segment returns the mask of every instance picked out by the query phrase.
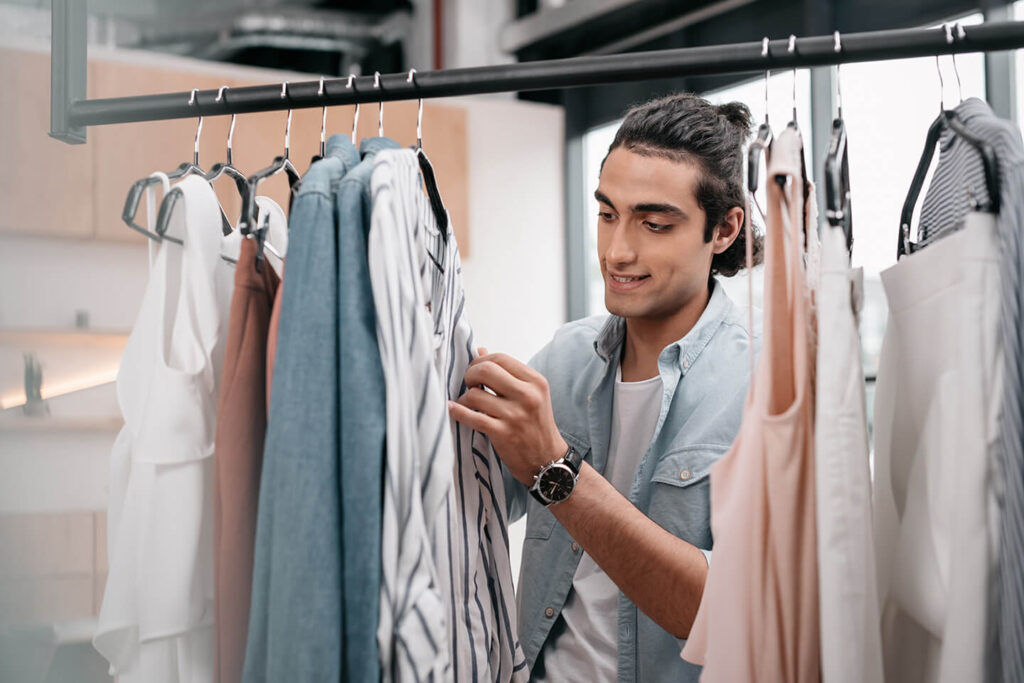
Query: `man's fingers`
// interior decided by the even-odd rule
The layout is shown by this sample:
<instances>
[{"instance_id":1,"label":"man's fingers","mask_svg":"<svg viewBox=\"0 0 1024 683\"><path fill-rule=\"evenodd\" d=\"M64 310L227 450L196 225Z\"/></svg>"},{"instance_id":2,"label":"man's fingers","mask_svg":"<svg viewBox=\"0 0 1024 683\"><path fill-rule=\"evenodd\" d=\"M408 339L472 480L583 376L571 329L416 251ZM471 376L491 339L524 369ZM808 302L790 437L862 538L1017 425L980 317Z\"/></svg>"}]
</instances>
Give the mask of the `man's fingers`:
<instances>
[{"instance_id":1,"label":"man's fingers","mask_svg":"<svg viewBox=\"0 0 1024 683\"><path fill-rule=\"evenodd\" d=\"M476 362L468 367L464 376L464 381L466 385L471 387L486 386L500 396L505 396L517 401L523 396L527 388L524 383L495 362L485 361Z\"/></svg>"},{"instance_id":2,"label":"man's fingers","mask_svg":"<svg viewBox=\"0 0 1024 683\"><path fill-rule=\"evenodd\" d=\"M494 418L471 409L454 401L448 401L449 414L451 418L475 431L480 432L489 436L493 434L497 433L500 422Z\"/></svg>"},{"instance_id":3,"label":"man's fingers","mask_svg":"<svg viewBox=\"0 0 1024 683\"><path fill-rule=\"evenodd\" d=\"M492 362L498 365L504 369L511 375L517 379L524 382L535 382L540 375L535 370L525 363L507 354L501 353L495 353L491 354L483 354L473 361L475 363Z\"/></svg>"},{"instance_id":4,"label":"man's fingers","mask_svg":"<svg viewBox=\"0 0 1024 683\"><path fill-rule=\"evenodd\" d=\"M504 399L497 397L478 387L471 387L459 398L457 402L462 405L473 410L495 418L502 419L508 417L508 411Z\"/></svg>"}]
</instances>

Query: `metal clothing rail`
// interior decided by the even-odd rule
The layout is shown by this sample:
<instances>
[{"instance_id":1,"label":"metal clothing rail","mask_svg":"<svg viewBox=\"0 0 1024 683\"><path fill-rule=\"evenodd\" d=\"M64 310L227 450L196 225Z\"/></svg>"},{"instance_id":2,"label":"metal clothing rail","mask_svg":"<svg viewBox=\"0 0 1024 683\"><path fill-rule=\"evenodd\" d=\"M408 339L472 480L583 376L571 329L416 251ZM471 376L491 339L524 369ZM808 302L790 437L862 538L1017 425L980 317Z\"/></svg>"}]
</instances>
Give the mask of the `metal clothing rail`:
<instances>
[{"instance_id":1,"label":"metal clothing rail","mask_svg":"<svg viewBox=\"0 0 1024 683\"><path fill-rule=\"evenodd\" d=\"M394 74L323 80L322 91L319 80L289 83L283 92L282 84L230 88L218 102L218 90L201 90L193 100L190 92L103 99L85 99L85 5L79 0L53 0L51 135L66 142L84 142L87 126L352 104L505 92L565 88L682 76L753 72L857 62L1024 48L1024 21L983 24L952 32L944 28L887 30L842 35L838 45L833 35L769 41L766 52L762 42L755 42L530 62L496 66Z\"/></svg>"}]
</instances>

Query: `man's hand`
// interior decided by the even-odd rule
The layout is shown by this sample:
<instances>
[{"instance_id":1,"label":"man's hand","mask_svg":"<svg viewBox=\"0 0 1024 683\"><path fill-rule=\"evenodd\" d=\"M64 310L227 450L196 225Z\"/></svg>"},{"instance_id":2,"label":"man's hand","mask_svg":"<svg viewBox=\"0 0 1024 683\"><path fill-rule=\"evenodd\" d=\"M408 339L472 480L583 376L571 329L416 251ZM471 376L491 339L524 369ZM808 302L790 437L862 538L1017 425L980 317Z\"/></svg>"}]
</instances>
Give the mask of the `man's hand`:
<instances>
[{"instance_id":1,"label":"man's hand","mask_svg":"<svg viewBox=\"0 0 1024 683\"><path fill-rule=\"evenodd\" d=\"M468 388L456 403L449 400L449 411L452 418L465 425L488 436L500 458L516 479L528 486L532 485L535 476L544 465L563 456L568 447L559 432L554 420L548 384L545 378L527 365L505 354L489 354L481 347L478 357L471 362L463 379Z\"/></svg>"}]
</instances>

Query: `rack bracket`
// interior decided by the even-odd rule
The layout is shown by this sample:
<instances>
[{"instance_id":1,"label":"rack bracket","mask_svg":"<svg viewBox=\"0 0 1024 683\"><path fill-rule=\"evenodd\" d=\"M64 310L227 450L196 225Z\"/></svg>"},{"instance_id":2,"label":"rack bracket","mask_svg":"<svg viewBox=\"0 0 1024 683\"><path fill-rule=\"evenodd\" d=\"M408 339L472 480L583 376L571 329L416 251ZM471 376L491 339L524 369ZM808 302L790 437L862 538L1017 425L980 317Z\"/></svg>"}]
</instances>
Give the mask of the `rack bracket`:
<instances>
[{"instance_id":1,"label":"rack bracket","mask_svg":"<svg viewBox=\"0 0 1024 683\"><path fill-rule=\"evenodd\" d=\"M83 145L86 141L86 127L72 125L71 111L75 103L86 99L87 73L87 27L86 2L82 0L52 0L51 49L51 115L50 136L67 143Z\"/></svg>"}]
</instances>

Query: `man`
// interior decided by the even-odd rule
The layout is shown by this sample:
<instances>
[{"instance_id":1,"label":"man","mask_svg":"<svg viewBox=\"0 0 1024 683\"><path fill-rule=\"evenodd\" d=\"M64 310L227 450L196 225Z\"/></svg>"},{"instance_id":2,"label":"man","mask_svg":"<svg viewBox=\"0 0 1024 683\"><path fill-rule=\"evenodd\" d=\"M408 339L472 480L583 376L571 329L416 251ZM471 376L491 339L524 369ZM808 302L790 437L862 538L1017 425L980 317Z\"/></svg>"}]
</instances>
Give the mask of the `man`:
<instances>
[{"instance_id":1,"label":"man","mask_svg":"<svg viewBox=\"0 0 1024 683\"><path fill-rule=\"evenodd\" d=\"M630 109L603 163L598 190L598 251L609 315L565 324L528 365L484 350L465 372L466 394L449 405L452 417L488 435L506 468L506 494L511 520L528 513L519 596L520 639L535 681L570 683L697 681L700 669L679 659L680 649L696 615L711 558L709 467L727 451L738 431L749 378L751 337L744 314L732 304L713 275L735 275L745 264L743 147L750 130L750 111L740 103L715 106L692 94L679 94Z\"/></svg>"}]
</instances>

